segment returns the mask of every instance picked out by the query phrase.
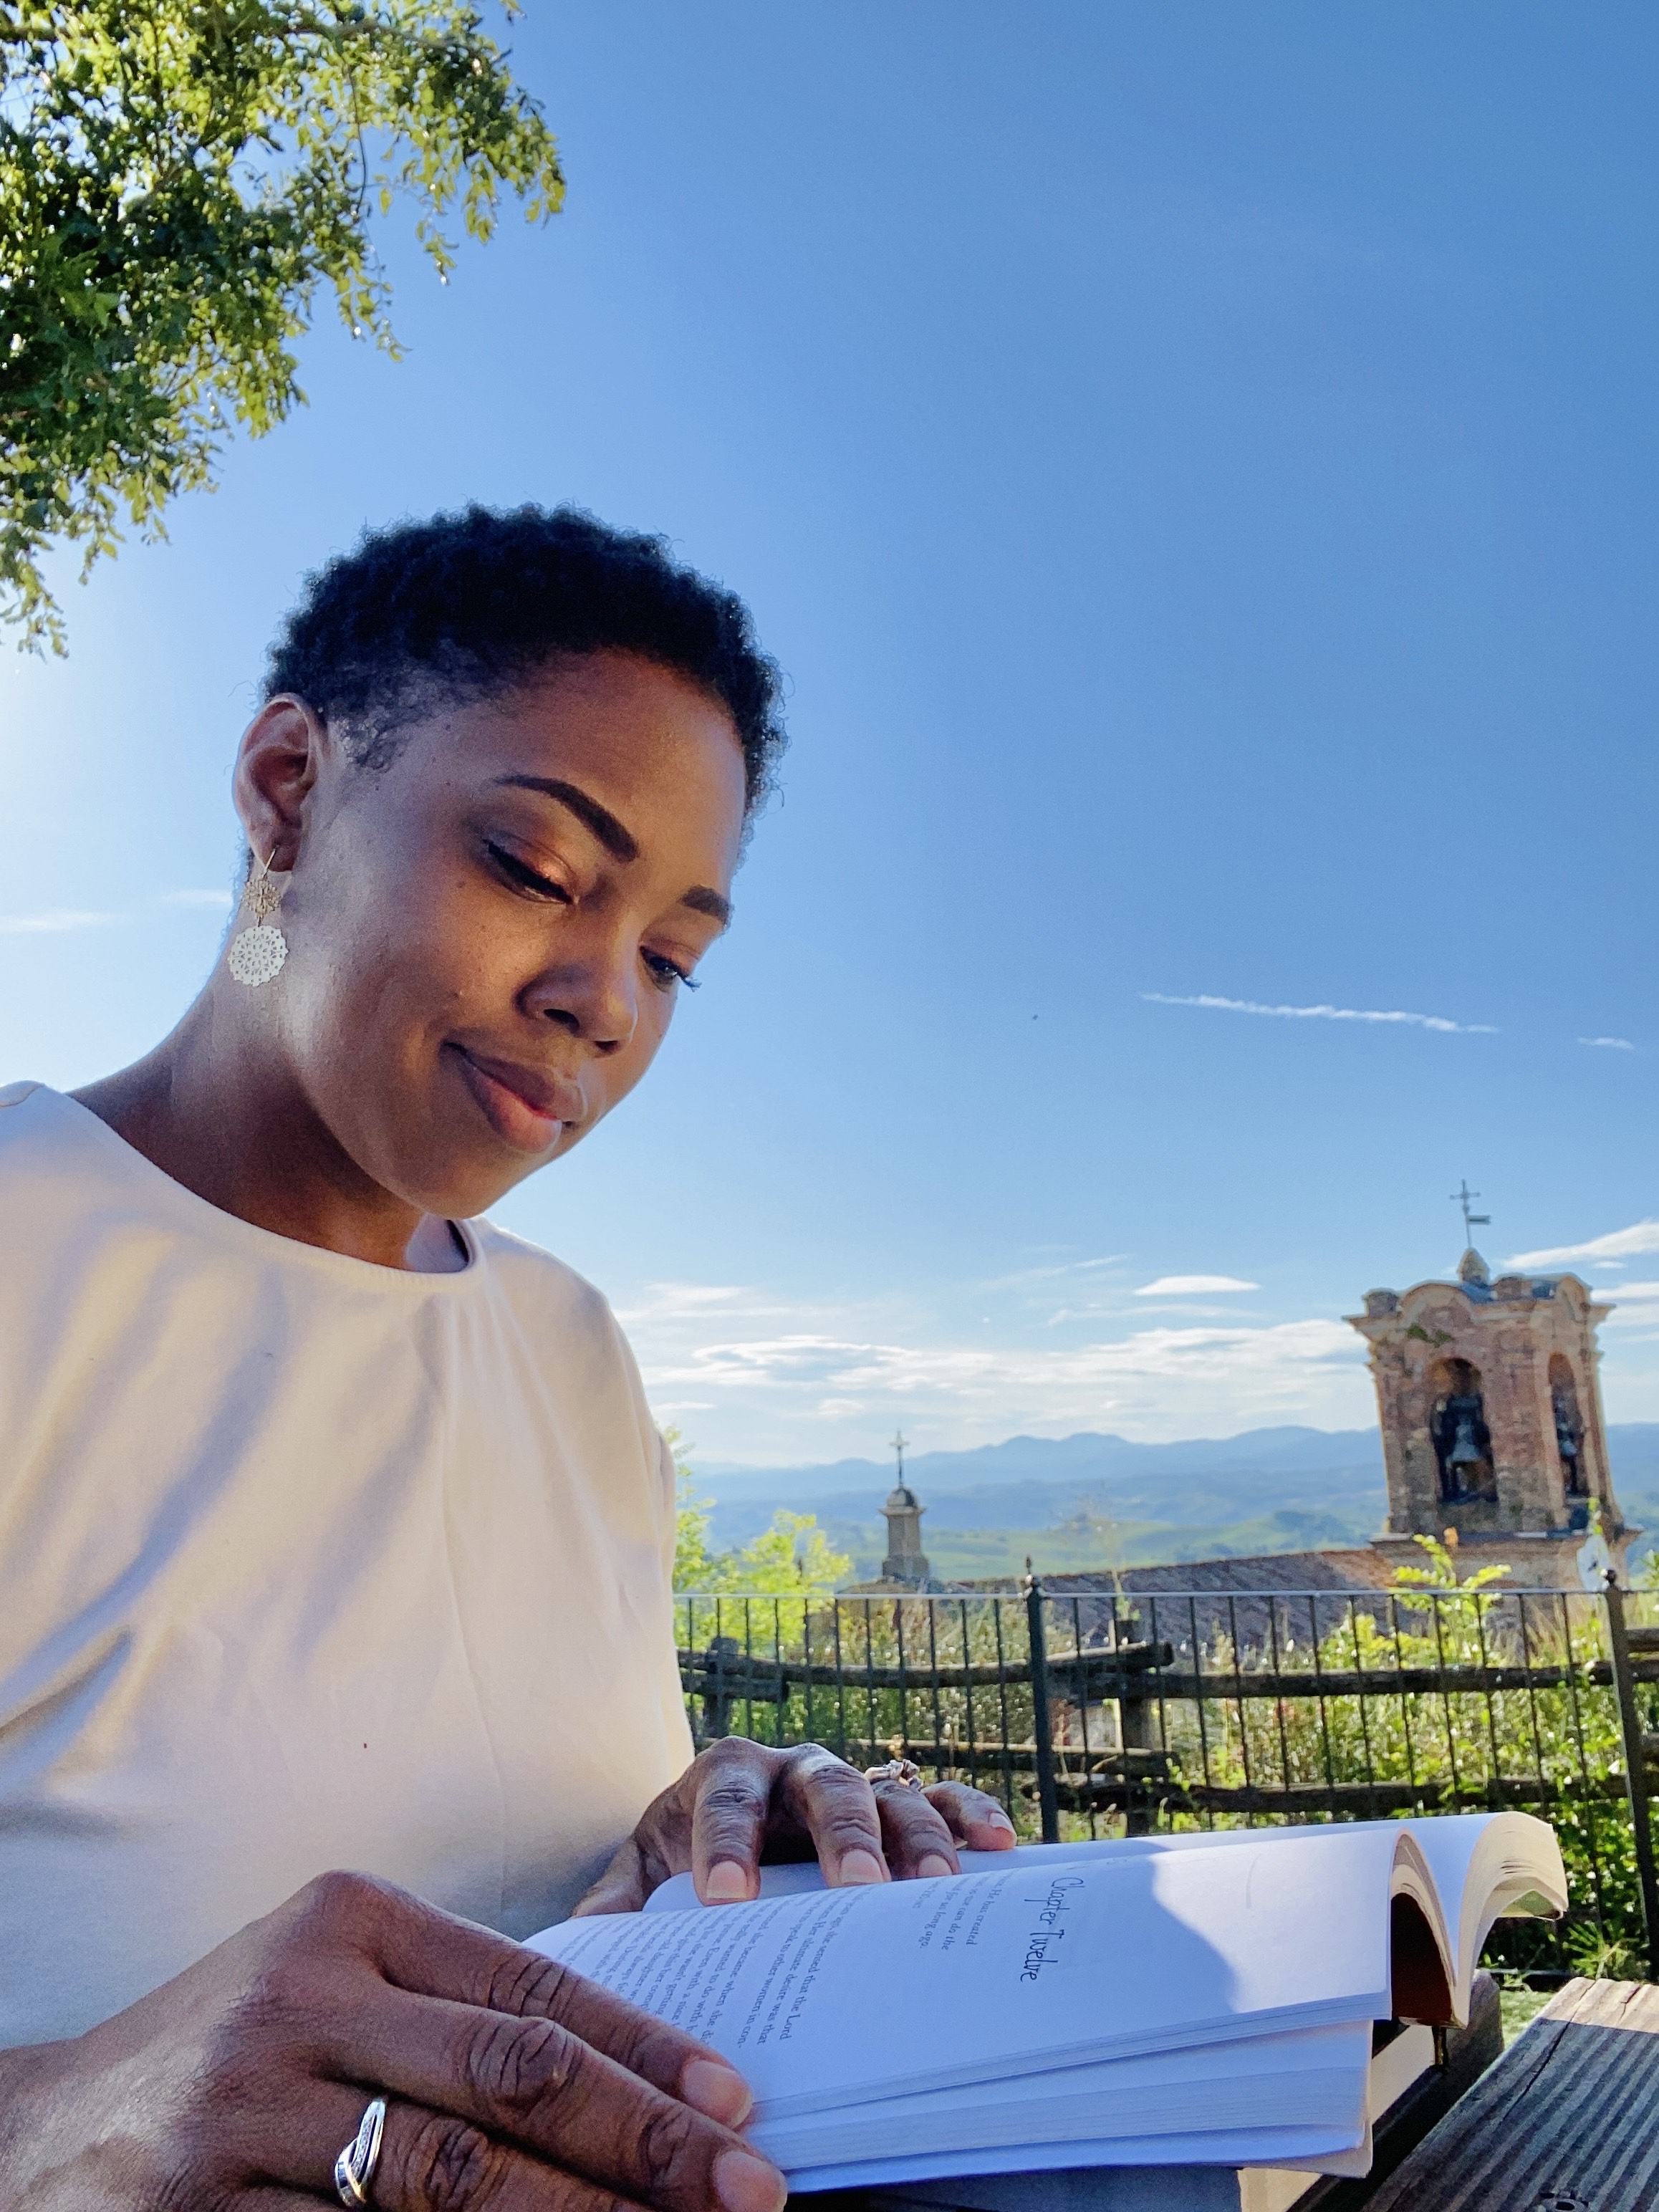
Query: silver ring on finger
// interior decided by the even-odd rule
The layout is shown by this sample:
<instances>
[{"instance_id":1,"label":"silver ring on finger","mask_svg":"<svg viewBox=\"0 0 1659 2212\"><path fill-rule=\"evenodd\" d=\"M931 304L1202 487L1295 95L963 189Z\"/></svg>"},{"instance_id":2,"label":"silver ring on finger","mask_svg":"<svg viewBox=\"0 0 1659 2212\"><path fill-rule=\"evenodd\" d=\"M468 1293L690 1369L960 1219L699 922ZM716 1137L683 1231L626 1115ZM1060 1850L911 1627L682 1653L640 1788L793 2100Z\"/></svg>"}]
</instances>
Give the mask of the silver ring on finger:
<instances>
[{"instance_id":1,"label":"silver ring on finger","mask_svg":"<svg viewBox=\"0 0 1659 2212\"><path fill-rule=\"evenodd\" d=\"M340 2201L349 2212L372 2204L372 2185L380 2154L386 2111L386 2100L376 2096L368 2106L356 2136L340 2152L334 2165L334 2183Z\"/></svg>"},{"instance_id":2,"label":"silver ring on finger","mask_svg":"<svg viewBox=\"0 0 1659 2212\"><path fill-rule=\"evenodd\" d=\"M908 1759L894 1758L884 1763L865 1769L865 1778L872 1784L890 1780L911 1790L920 1792L923 1787L921 1768Z\"/></svg>"}]
</instances>

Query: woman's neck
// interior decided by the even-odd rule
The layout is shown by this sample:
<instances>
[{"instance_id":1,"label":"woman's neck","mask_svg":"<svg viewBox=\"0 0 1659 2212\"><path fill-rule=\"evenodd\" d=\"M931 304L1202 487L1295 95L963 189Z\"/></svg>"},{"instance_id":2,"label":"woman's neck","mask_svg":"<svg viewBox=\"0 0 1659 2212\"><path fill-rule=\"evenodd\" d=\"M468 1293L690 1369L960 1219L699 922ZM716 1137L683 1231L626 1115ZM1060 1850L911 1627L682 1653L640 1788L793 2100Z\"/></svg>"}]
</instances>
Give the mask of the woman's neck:
<instances>
[{"instance_id":1,"label":"woman's neck","mask_svg":"<svg viewBox=\"0 0 1659 2212\"><path fill-rule=\"evenodd\" d=\"M340 1146L289 1071L219 1020L210 992L195 1002L176 1030L144 1059L71 1095L173 1180L228 1213L295 1241L386 1267L418 1272L455 1272L467 1265L466 1249L451 1223L421 1210L373 1182Z\"/></svg>"}]
</instances>

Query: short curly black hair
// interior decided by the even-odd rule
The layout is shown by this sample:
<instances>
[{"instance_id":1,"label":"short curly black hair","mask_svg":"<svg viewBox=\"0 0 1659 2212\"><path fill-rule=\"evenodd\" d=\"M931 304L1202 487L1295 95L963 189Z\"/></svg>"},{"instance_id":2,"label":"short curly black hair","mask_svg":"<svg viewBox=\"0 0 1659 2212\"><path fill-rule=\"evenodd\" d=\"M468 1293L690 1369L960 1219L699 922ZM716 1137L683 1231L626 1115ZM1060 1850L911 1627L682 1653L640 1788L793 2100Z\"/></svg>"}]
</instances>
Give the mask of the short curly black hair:
<instances>
[{"instance_id":1,"label":"short curly black hair","mask_svg":"<svg viewBox=\"0 0 1659 2212\"><path fill-rule=\"evenodd\" d=\"M576 507L494 510L473 503L459 512L366 532L354 549L312 574L270 652L264 696L294 693L339 728L353 759L371 769L390 765L407 725L432 707L505 691L551 659L608 649L629 652L687 677L729 709L744 755L747 811L752 813L769 789L785 744L780 670L757 646L749 611L736 595L672 560L665 538L615 530Z\"/></svg>"}]
</instances>

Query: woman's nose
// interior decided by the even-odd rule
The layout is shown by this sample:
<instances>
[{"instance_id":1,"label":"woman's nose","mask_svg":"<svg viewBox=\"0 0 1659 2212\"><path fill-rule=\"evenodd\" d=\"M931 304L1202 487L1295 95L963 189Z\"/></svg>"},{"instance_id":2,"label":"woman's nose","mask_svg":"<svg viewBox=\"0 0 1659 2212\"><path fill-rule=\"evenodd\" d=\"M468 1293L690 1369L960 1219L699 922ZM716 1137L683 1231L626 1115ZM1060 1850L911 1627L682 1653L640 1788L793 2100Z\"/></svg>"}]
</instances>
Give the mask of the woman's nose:
<instances>
[{"instance_id":1,"label":"woman's nose","mask_svg":"<svg viewBox=\"0 0 1659 2212\"><path fill-rule=\"evenodd\" d=\"M638 954L604 942L590 946L583 957L566 959L539 980L530 993L530 1012L566 1029L602 1053L615 1053L628 1045L635 1032L639 1018L638 980L634 969Z\"/></svg>"}]
</instances>

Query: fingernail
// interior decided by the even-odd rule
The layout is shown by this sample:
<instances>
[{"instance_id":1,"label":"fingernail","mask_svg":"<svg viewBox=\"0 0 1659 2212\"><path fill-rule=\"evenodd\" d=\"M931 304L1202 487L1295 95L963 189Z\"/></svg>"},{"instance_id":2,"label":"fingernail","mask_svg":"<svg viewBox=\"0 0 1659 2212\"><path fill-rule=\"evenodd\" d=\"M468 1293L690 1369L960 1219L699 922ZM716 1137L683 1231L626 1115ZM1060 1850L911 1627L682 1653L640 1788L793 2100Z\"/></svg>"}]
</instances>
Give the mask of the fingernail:
<instances>
[{"instance_id":1,"label":"fingernail","mask_svg":"<svg viewBox=\"0 0 1659 2212\"><path fill-rule=\"evenodd\" d=\"M750 1894L750 1876L747 1869L737 1862L720 1862L711 1867L703 1884L702 1894L705 1904L746 1901Z\"/></svg>"},{"instance_id":2,"label":"fingernail","mask_svg":"<svg viewBox=\"0 0 1659 2212\"><path fill-rule=\"evenodd\" d=\"M864 1849L853 1849L843 1854L839 1863L838 1879L842 1886L877 1884L885 1880L884 1867L873 1854Z\"/></svg>"},{"instance_id":3,"label":"fingernail","mask_svg":"<svg viewBox=\"0 0 1659 2212\"><path fill-rule=\"evenodd\" d=\"M988 1824L1012 1834L1016 1832L1014 1825L1008 1814L999 1807L987 1815Z\"/></svg>"},{"instance_id":4,"label":"fingernail","mask_svg":"<svg viewBox=\"0 0 1659 2212\"><path fill-rule=\"evenodd\" d=\"M746 2119L753 2106L752 2094L742 2076L729 2067L710 2059L695 2058L687 2063L681 2079L682 2100L706 2116L728 2127L738 2128Z\"/></svg>"},{"instance_id":5,"label":"fingernail","mask_svg":"<svg viewBox=\"0 0 1659 2212\"><path fill-rule=\"evenodd\" d=\"M751 2154L738 2150L727 2150L716 2160L713 2172L715 2192L726 2212L781 2212L788 2193L781 2173L769 2163Z\"/></svg>"},{"instance_id":6,"label":"fingernail","mask_svg":"<svg viewBox=\"0 0 1659 2212\"><path fill-rule=\"evenodd\" d=\"M944 1856L937 1853L930 1853L921 1858L917 1864L916 1874L919 1878L935 1878L952 1875L956 1871Z\"/></svg>"}]
</instances>

